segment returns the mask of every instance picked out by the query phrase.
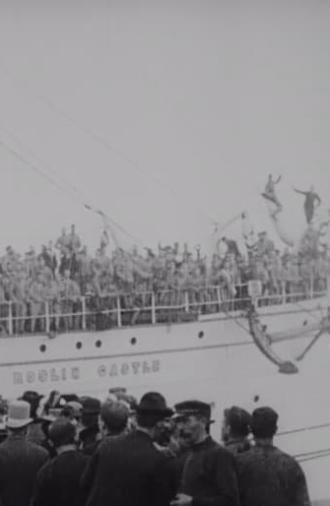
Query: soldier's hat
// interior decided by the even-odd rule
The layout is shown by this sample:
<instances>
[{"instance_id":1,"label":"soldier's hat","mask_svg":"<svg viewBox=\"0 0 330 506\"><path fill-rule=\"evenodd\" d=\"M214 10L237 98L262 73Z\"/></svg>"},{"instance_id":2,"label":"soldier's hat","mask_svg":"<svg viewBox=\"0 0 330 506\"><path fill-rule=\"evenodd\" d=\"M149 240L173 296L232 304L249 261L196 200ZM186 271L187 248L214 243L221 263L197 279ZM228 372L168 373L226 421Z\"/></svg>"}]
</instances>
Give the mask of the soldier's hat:
<instances>
[{"instance_id":1,"label":"soldier's hat","mask_svg":"<svg viewBox=\"0 0 330 506\"><path fill-rule=\"evenodd\" d=\"M179 403L174 406L175 410L175 418L177 418L192 415L202 415L210 421L211 415L211 408L210 404L201 401L195 400L188 400Z\"/></svg>"}]
</instances>

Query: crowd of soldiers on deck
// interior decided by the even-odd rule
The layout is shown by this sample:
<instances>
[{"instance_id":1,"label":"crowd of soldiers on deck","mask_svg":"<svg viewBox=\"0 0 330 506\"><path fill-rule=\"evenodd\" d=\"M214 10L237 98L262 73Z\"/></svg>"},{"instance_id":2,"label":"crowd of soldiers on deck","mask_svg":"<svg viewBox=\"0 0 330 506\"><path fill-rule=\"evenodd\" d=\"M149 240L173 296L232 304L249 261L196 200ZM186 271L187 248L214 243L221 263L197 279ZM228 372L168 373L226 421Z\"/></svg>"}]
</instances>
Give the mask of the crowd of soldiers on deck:
<instances>
[{"instance_id":1,"label":"crowd of soldiers on deck","mask_svg":"<svg viewBox=\"0 0 330 506\"><path fill-rule=\"evenodd\" d=\"M53 390L47 399L33 391L26 391L19 400L1 404L0 485L0 502L2 506L205 506L311 506L305 475L298 461L277 448L273 441L278 425L278 415L271 407L258 407L251 414L236 405L224 410L221 437L215 439L211 436L212 410L209 404L199 400L186 400L175 405L173 409L168 406L165 398L159 392L148 392L138 401L123 388L111 389L104 402L89 396L63 395Z\"/></svg>"},{"instance_id":2,"label":"crowd of soldiers on deck","mask_svg":"<svg viewBox=\"0 0 330 506\"><path fill-rule=\"evenodd\" d=\"M182 249L177 242L172 246L159 246L157 252L146 248L143 254L135 248L129 252L118 247L109 253L107 243L102 241L95 255L91 257L72 224L69 234L64 228L56 242L44 245L38 253L32 248L22 256L9 246L0 260L0 319L2 332L8 332L7 320L10 311L14 321L13 333L44 331L46 326L45 313L55 315L51 322L52 330L68 331L82 325L80 320L72 315L83 311L82 300L85 299L85 308L90 314L105 310L114 310L117 306L116 297L122 294L121 304L123 308L150 306L150 292L157 295L156 303L161 306L182 305L182 294L189 292L189 300L193 303L209 303L211 296L209 287L220 286L222 301L247 296L244 287L249 280L260 280L263 295L275 296L279 294L306 293L324 290L330 271L330 257L327 248L319 248L316 231L311 227L306 231L297 254L287 250L280 252L265 232L259 233L257 241L245 255L240 251L235 241L225 237L220 238L211 259L203 256L199 247L192 251L185 244ZM87 322L87 328L93 326L91 317Z\"/></svg>"}]
</instances>

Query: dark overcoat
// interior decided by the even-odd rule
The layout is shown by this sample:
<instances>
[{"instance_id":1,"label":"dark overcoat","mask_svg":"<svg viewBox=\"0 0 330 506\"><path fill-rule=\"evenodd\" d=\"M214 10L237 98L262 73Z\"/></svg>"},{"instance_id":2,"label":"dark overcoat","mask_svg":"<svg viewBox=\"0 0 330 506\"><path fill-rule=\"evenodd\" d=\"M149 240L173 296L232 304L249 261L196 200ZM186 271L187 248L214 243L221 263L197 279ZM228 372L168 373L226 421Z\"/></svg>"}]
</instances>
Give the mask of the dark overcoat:
<instances>
[{"instance_id":1,"label":"dark overcoat","mask_svg":"<svg viewBox=\"0 0 330 506\"><path fill-rule=\"evenodd\" d=\"M239 496L237 474L234 457L231 453L214 441L211 437L207 437L204 441L193 446L186 457L183 469L180 491L192 497L193 499L192 506L239 506Z\"/></svg>"},{"instance_id":2,"label":"dark overcoat","mask_svg":"<svg viewBox=\"0 0 330 506\"><path fill-rule=\"evenodd\" d=\"M48 452L43 448L26 440L24 436L20 435L10 435L0 446L0 504L3 506L29 506L32 497L38 471L48 459Z\"/></svg>"},{"instance_id":3,"label":"dark overcoat","mask_svg":"<svg viewBox=\"0 0 330 506\"><path fill-rule=\"evenodd\" d=\"M246 452L237 455L237 461L239 484L241 500L241 506L310 506L310 501L305 476L299 464L290 456L271 445L257 445Z\"/></svg>"},{"instance_id":4,"label":"dark overcoat","mask_svg":"<svg viewBox=\"0 0 330 506\"><path fill-rule=\"evenodd\" d=\"M82 498L80 492L80 481L83 472L89 459L89 457L74 449L64 452L47 462L38 472L37 480L34 497L32 502L32 506L82 506Z\"/></svg>"},{"instance_id":5,"label":"dark overcoat","mask_svg":"<svg viewBox=\"0 0 330 506\"><path fill-rule=\"evenodd\" d=\"M168 506L170 501L176 494L176 484L174 470L170 460L163 453L156 449L150 436L143 431L137 430L128 434L112 438L108 438L102 442L92 457L82 478L81 484L83 493L86 499L86 506Z\"/></svg>"}]
</instances>

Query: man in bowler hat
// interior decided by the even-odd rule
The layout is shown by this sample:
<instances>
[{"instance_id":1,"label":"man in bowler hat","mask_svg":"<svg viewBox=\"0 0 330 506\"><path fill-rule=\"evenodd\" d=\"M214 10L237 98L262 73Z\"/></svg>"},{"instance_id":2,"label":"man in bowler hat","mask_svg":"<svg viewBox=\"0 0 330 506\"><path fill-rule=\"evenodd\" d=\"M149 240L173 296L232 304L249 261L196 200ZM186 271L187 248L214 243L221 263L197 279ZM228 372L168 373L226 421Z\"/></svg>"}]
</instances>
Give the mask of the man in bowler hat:
<instances>
[{"instance_id":1,"label":"man in bowler hat","mask_svg":"<svg viewBox=\"0 0 330 506\"><path fill-rule=\"evenodd\" d=\"M107 438L101 443L92 457L82 478L81 485L86 501L86 506L168 506L171 500L175 495L175 476L169 459L154 446L154 438L157 426L165 418L171 415L172 411L167 406L164 397L156 392L149 392L143 396L137 408L137 426L135 430L117 437Z\"/></svg>"},{"instance_id":2,"label":"man in bowler hat","mask_svg":"<svg viewBox=\"0 0 330 506\"><path fill-rule=\"evenodd\" d=\"M95 450L100 442L101 438L100 430L99 425L99 419L101 408L101 402L97 398L89 397L85 397L81 399L82 406L80 424L81 422L81 429L79 433L79 449L86 455L92 455Z\"/></svg>"},{"instance_id":3,"label":"man in bowler hat","mask_svg":"<svg viewBox=\"0 0 330 506\"><path fill-rule=\"evenodd\" d=\"M176 413L175 417L177 421L180 437L188 451L183 468L179 492L170 506L239 506L239 499L238 484L234 459L233 455L214 441L209 434L209 428L211 421L211 409L209 404L196 400L181 402L175 406Z\"/></svg>"}]
</instances>

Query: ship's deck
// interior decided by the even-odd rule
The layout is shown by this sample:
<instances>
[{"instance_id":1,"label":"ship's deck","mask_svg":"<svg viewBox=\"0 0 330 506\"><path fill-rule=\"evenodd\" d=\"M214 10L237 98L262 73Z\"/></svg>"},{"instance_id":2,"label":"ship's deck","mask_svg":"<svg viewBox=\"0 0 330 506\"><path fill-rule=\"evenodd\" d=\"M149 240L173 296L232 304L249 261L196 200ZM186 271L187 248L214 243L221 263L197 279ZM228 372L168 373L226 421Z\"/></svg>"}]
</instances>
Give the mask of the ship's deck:
<instances>
[{"instance_id":1,"label":"ship's deck","mask_svg":"<svg viewBox=\"0 0 330 506\"><path fill-rule=\"evenodd\" d=\"M19 302L9 301L0 304L0 327L2 335L17 335L63 333L78 331L96 331L143 325L172 324L214 318L234 316L247 310L251 303L251 291L255 290L254 286L244 285L236 286L236 294L235 298L230 298L225 290L220 286L197 287L190 290L174 290L170 291L126 293L100 296L91 295L71 300L64 299L43 301L32 301L26 304ZM269 295L260 295L260 293L252 293L254 306L261 312L278 313L279 308L284 309L295 304L297 312L302 310L298 305L305 301L323 298L327 294L326 290L294 293L288 293L284 290L280 293Z\"/></svg>"}]
</instances>

